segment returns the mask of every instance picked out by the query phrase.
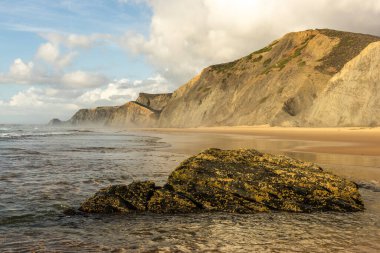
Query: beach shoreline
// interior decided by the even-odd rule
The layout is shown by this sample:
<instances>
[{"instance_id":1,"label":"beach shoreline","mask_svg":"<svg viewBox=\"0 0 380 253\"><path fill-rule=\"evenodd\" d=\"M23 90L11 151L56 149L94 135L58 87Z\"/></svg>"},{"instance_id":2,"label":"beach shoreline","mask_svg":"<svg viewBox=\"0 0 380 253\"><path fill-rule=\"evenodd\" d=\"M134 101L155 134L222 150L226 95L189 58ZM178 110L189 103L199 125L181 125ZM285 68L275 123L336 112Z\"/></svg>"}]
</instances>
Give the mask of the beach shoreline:
<instances>
[{"instance_id":1,"label":"beach shoreline","mask_svg":"<svg viewBox=\"0 0 380 253\"><path fill-rule=\"evenodd\" d=\"M238 126L236 127L211 127L189 128L147 128L135 129L139 132L144 132L156 134L205 134L252 136L259 138L263 138L273 140L280 139L278 140L301 141L314 142L313 145L294 148L294 151L305 152L352 155L373 156L380 156L380 128L351 127L343 128L307 128L285 127L253 126Z\"/></svg>"},{"instance_id":2,"label":"beach shoreline","mask_svg":"<svg viewBox=\"0 0 380 253\"><path fill-rule=\"evenodd\" d=\"M211 148L229 149L252 148L262 152L289 156L293 158L314 162L333 173L359 183L364 182L380 187L380 166L379 162L380 152L380 128L291 128L260 126L253 127L213 127L191 128L143 128L126 131L139 135L144 135L158 137L161 141L169 144L165 150L170 152L183 154L190 156L201 152L206 149Z\"/></svg>"}]
</instances>

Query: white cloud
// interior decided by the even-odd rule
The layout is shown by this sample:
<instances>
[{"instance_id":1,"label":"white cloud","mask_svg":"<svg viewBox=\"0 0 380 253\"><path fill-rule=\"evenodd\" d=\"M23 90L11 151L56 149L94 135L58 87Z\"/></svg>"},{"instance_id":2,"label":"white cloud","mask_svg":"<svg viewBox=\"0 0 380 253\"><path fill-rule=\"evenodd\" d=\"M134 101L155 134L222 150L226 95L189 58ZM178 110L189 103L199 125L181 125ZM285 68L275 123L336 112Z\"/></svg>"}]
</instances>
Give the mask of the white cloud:
<instances>
[{"instance_id":1,"label":"white cloud","mask_svg":"<svg viewBox=\"0 0 380 253\"><path fill-rule=\"evenodd\" d=\"M136 99L140 91L155 93L168 92L168 87L165 80L160 76L156 76L145 80L134 80L124 79L116 80L101 87L97 88L77 89L69 90L63 87L37 87L33 86L14 95L7 101L0 100L0 115L1 123L45 123L54 118L59 118L63 120L68 120L79 108L90 108L98 106L115 105L122 105L128 101ZM8 119L8 122L4 122L4 119Z\"/></svg>"},{"instance_id":2,"label":"white cloud","mask_svg":"<svg viewBox=\"0 0 380 253\"><path fill-rule=\"evenodd\" d=\"M103 85L107 82L107 78L105 76L98 74L94 73L90 73L82 71L76 71L70 73L64 74L62 78L61 83L68 87L84 88L91 87L96 87L102 85Z\"/></svg>"},{"instance_id":3,"label":"white cloud","mask_svg":"<svg viewBox=\"0 0 380 253\"><path fill-rule=\"evenodd\" d=\"M21 58L16 58L13 63L10 67L9 72L9 76L17 80L18 81L23 81L27 79L31 78L33 72L33 68L34 66L33 62L24 63Z\"/></svg>"},{"instance_id":4,"label":"white cloud","mask_svg":"<svg viewBox=\"0 0 380 253\"><path fill-rule=\"evenodd\" d=\"M144 54L150 63L172 84L180 85L208 65L233 60L262 47L288 32L316 28L328 28L366 33L380 34L378 23L380 19L380 0L368 0L359 2L355 0L338 0L334 1L324 0L313 1L295 0L268 0L264 1L254 0L250 1L244 0L156 0L150 2L153 12L150 28L150 33L147 38L138 33L134 34L129 32L120 40L120 44L132 52Z\"/></svg>"},{"instance_id":5,"label":"white cloud","mask_svg":"<svg viewBox=\"0 0 380 253\"><path fill-rule=\"evenodd\" d=\"M59 69L63 68L69 65L73 59L77 54L76 52L69 51L69 52L63 55L61 55L60 49L58 44L54 44L50 42L48 42L41 45L40 46L37 50L36 54L36 58L44 61L54 68L58 68Z\"/></svg>"},{"instance_id":6,"label":"white cloud","mask_svg":"<svg viewBox=\"0 0 380 253\"><path fill-rule=\"evenodd\" d=\"M47 69L40 68L36 68L34 63L30 62L26 63L21 58L17 58L10 67L8 73L0 73L0 84L14 84L45 85L58 87L62 88L79 89L84 89L94 87L98 87L104 85L108 82L108 78L102 74L96 73L87 72L78 70L77 71L62 73L63 72L51 73ZM65 58L60 59L65 61Z\"/></svg>"},{"instance_id":7,"label":"white cloud","mask_svg":"<svg viewBox=\"0 0 380 253\"><path fill-rule=\"evenodd\" d=\"M42 59L46 61L46 62L53 63L57 60L60 55L59 49L57 45L53 45L52 43L48 42L46 43L41 45L38 49L36 55L36 57Z\"/></svg>"},{"instance_id":8,"label":"white cloud","mask_svg":"<svg viewBox=\"0 0 380 253\"><path fill-rule=\"evenodd\" d=\"M9 104L11 106L15 106L20 107L29 106L38 107L44 104L38 97L38 95L36 92L37 90L33 87L32 87L27 90L22 92L20 92L18 93L11 98Z\"/></svg>"},{"instance_id":9,"label":"white cloud","mask_svg":"<svg viewBox=\"0 0 380 253\"><path fill-rule=\"evenodd\" d=\"M78 96L77 102L80 104L91 105L95 106L100 105L118 105L123 104L128 101L135 100L140 92L155 93L162 93L169 92L169 88L166 84L166 80L162 77L158 75L159 76L152 77L145 80L135 80L133 81L126 79L115 80L107 85L106 87L94 89L86 92L79 97Z\"/></svg>"},{"instance_id":10,"label":"white cloud","mask_svg":"<svg viewBox=\"0 0 380 253\"><path fill-rule=\"evenodd\" d=\"M0 101L0 115L1 123L47 123L51 119L60 116L66 119L70 117L72 113L79 109L78 105L72 103L68 100L65 100L60 97L56 97L48 95L48 89L44 89L33 87L27 89L16 94L8 101Z\"/></svg>"}]
</instances>

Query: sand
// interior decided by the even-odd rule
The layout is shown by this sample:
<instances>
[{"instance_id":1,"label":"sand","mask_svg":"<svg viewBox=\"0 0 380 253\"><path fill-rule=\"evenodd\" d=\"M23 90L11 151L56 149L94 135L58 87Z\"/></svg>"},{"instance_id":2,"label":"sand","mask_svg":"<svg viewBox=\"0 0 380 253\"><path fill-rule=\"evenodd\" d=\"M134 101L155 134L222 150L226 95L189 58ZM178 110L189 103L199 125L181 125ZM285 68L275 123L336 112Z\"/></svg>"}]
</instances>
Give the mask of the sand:
<instances>
[{"instance_id":1,"label":"sand","mask_svg":"<svg viewBox=\"0 0 380 253\"><path fill-rule=\"evenodd\" d=\"M144 131L166 134L199 134L236 135L251 136L273 140L278 139L296 141L296 140L307 141L312 145L308 146L296 147L292 150L299 151L321 153L354 155L375 156L380 156L380 128L321 128L294 128L272 127L267 126L247 127L244 126L240 127L215 127L193 128L160 128L144 129Z\"/></svg>"},{"instance_id":2,"label":"sand","mask_svg":"<svg viewBox=\"0 0 380 253\"><path fill-rule=\"evenodd\" d=\"M288 155L294 158L314 162L336 174L358 182L369 182L380 187L380 128L286 128L278 127L258 126L256 127L218 127L196 128L160 128L140 129L136 130L140 134L144 133L150 136L155 136L160 137L162 141L170 145L165 149L171 152L184 154L190 156L212 147L224 149L253 148L263 152Z\"/></svg>"}]
</instances>

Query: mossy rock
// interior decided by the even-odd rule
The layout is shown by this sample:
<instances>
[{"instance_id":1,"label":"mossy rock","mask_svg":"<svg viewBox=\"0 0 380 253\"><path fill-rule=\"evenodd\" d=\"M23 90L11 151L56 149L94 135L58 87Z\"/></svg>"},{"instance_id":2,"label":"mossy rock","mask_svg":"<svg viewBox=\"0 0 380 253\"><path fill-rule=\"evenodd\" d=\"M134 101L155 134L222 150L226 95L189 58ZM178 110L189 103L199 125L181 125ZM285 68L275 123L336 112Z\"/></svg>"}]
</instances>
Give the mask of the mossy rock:
<instances>
[{"instance_id":1,"label":"mossy rock","mask_svg":"<svg viewBox=\"0 0 380 253\"><path fill-rule=\"evenodd\" d=\"M96 193L93 197L91 197L81 204L80 211L91 213L111 213L116 212L127 213L139 211L146 211L147 209L148 200L150 199L154 192L156 188L154 183L149 181L144 182L134 182L129 185L115 185L102 189Z\"/></svg>"},{"instance_id":2,"label":"mossy rock","mask_svg":"<svg viewBox=\"0 0 380 253\"><path fill-rule=\"evenodd\" d=\"M255 150L231 150L209 149L184 161L169 177L168 183L177 192L197 203L207 210L247 213L272 210L295 212L330 211L359 211L364 209L357 185L345 179L324 171L317 165L307 162L300 161L283 156L278 156L261 153Z\"/></svg>"},{"instance_id":3,"label":"mossy rock","mask_svg":"<svg viewBox=\"0 0 380 253\"><path fill-rule=\"evenodd\" d=\"M101 190L82 204L80 210L84 212L101 213L120 212L124 213L149 211L156 213L186 213L204 211L218 211L238 213L252 213L270 211L305 212L324 211L336 211L343 212L364 210L364 206L356 184L352 182L325 171L315 164L301 161L282 156L261 153L252 149L231 150L209 149L187 159L170 174L167 184L163 187L156 187L153 182L135 182L129 185L116 185Z\"/></svg>"},{"instance_id":4,"label":"mossy rock","mask_svg":"<svg viewBox=\"0 0 380 253\"><path fill-rule=\"evenodd\" d=\"M196 211L199 209L194 202L182 196L177 193L167 189L164 188L156 190L148 203L148 210L155 213L188 213Z\"/></svg>"}]
</instances>

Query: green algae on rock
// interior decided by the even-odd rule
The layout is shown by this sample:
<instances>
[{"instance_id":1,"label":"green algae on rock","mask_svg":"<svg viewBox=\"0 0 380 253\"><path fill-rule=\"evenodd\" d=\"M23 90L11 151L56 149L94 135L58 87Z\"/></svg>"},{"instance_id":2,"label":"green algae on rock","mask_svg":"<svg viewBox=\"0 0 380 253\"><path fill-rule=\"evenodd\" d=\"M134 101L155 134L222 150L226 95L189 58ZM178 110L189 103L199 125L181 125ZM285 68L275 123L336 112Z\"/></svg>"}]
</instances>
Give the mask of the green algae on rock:
<instances>
[{"instance_id":1,"label":"green algae on rock","mask_svg":"<svg viewBox=\"0 0 380 253\"><path fill-rule=\"evenodd\" d=\"M169 189L164 188L156 190L148 204L148 210L155 213L187 213L192 212L197 210L197 205L193 202L185 197Z\"/></svg>"},{"instance_id":2,"label":"green algae on rock","mask_svg":"<svg viewBox=\"0 0 380 253\"><path fill-rule=\"evenodd\" d=\"M336 211L343 212L364 210L364 206L356 184L352 182L325 171L313 163L305 162L282 156L261 153L252 149L231 150L209 149L185 160L170 175L167 184L163 187L157 187L151 182L135 182L127 186L117 185L101 190L82 204L80 210L84 212L106 213L113 212L122 212L126 213L148 211L156 213L185 213L201 211L217 211L243 213L252 213L268 211L306 212L323 211Z\"/></svg>"},{"instance_id":3,"label":"green algae on rock","mask_svg":"<svg viewBox=\"0 0 380 253\"><path fill-rule=\"evenodd\" d=\"M148 201L153 194L155 190L155 183L148 181L144 182L134 182L128 185L115 185L99 190L94 196L83 202L79 210L84 212L93 213L108 213L119 212L126 213L140 211L146 211Z\"/></svg>"},{"instance_id":4,"label":"green algae on rock","mask_svg":"<svg viewBox=\"0 0 380 253\"><path fill-rule=\"evenodd\" d=\"M184 161L169 177L168 184L172 186L175 191L202 205L204 209L213 211L252 212L274 210L296 212L327 211L359 211L364 209L363 204L356 184L340 177L324 171L318 165L293 159L287 157L261 153L255 150L231 150L209 149Z\"/></svg>"}]
</instances>

